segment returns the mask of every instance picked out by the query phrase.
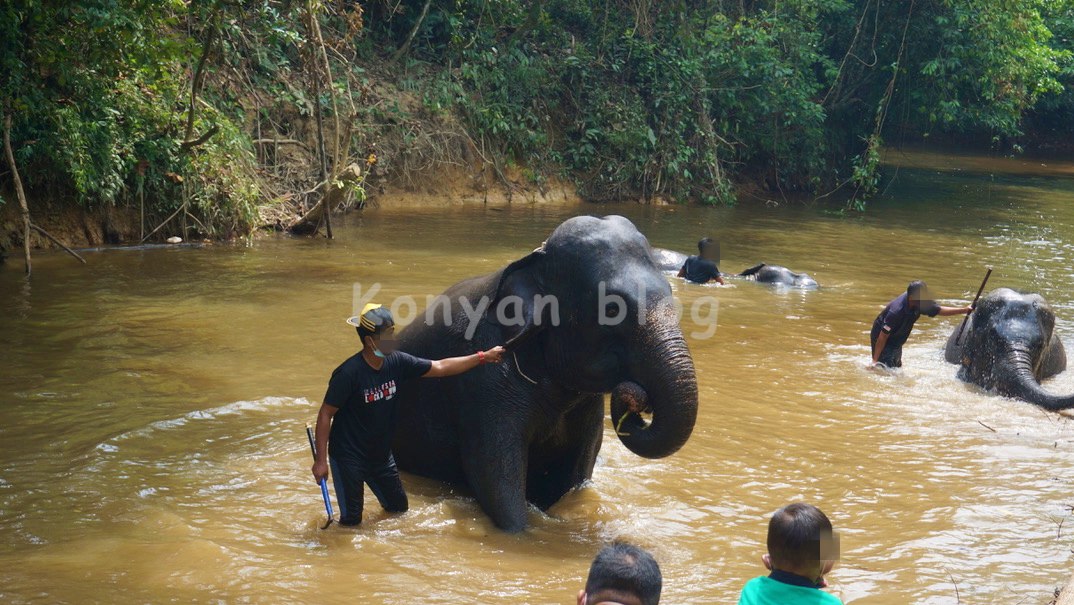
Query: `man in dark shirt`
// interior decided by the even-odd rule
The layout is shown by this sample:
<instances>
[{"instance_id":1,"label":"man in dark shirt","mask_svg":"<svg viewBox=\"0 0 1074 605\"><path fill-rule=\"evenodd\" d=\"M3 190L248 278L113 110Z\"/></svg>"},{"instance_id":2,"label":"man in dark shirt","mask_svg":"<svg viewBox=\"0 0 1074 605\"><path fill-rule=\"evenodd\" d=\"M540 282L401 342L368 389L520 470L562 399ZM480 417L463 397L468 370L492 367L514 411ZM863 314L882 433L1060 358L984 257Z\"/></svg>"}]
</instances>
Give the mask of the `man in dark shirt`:
<instances>
[{"instance_id":1,"label":"man in dark shirt","mask_svg":"<svg viewBox=\"0 0 1074 605\"><path fill-rule=\"evenodd\" d=\"M481 364L501 362L504 351L502 346L467 356L430 361L394 349L394 321L389 311L380 305L368 304L360 316L349 318L348 323L355 326L364 348L342 363L332 374L316 423L316 459L311 470L317 482L328 475L330 467L340 511L340 525L356 525L361 522L363 507L363 483L368 485L386 511L405 512L409 504L391 450L397 417L396 394L409 381L420 377L433 378L461 374Z\"/></svg>"},{"instance_id":2,"label":"man in dark shirt","mask_svg":"<svg viewBox=\"0 0 1074 605\"><path fill-rule=\"evenodd\" d=\"M679 277L695 283L703 284L715 281L720 284L724 283L721 277L720 272L716 263L719 259L719 244L711 238L706 237L698 242L699 256L689 256L678 273Z\"/></svg>"},{"instance_id":3,"label":"man in dark shirt","mask_svg":"<svg viewBox=\"0 0 1074 605\"><path fill-rule=\"evenodd\" d=\"M901 367L902 348L909 336L917 319L923 314L930 317L968 314L973 311L973 307L947 307L938 305L931 297L924 282L918 280L910 283L905 293L891 301L875 319L871 332L872 365L881 364L890 368Z\"/></svg>"}]
</instances>

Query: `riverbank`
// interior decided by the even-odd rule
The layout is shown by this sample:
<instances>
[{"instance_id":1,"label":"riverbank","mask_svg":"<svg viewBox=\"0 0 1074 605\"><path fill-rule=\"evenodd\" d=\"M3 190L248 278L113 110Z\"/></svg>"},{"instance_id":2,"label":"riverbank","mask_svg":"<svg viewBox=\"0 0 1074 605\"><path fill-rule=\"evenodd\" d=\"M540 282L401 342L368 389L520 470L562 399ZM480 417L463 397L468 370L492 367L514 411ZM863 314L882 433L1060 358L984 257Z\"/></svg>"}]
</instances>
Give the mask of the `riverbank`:
<instances>
[{"instance_id":1,"label":"riverbank","mask_svg":"<svg viewBox=\"0 0 1074 605\"><path fill-rule=\"evenodd\" d=\"M572 184L557 178L542 179L539 183L527 179L523 171L515 168L506 168L499 179L490 167L478 164L468 170L455 166L425 174L413 174L395 183L382 178L374 181L367 198L361 205L333 213L337 217L366 208L403 208L416 210L454 206L481 205L491 207L506 207L514 205L581 205L583 201ZM161 242L170 237L202 240L193 221L187 222L185 231L183 221L173 219L162 226L143 219L141 208L133 203L87 209L73 203L31 200L33 222L72 248L80 248L107 245L135 245L146 241ZM268 201L258 208L258 222L249 234L231 234L231 239L281 231L302 215L297 208ZM0 204L0 259L21 255L22 223L17 204ZM32 250L54 250L60 247L37 232L31 234Z\"/></svg>"},{"instance_id":2,"label":"riverbank","mask_svg":"<svg viewBox=\"0 0 1074 605\"><path fill-rule=\"evenodd\" d=\"M459 154L459 158L420 170L396 174L387 169L376 167L366 173L366 200L333 213L337 218L366 208L411 209L416 212L448 206L485 206L501 208L524 205L539 206L579 205L579 212L599 212L595 203L586 201L570 181L556 177L535 176L533 171L513 165L498 168L474 155ZM904 169L988 176L1074 178L1074 162L1069 157L981 154L908 146L881 150L880 158L885 170L884 182L899 178L899 171ZM143 219L138 204L130 203L86 209L76 204L42 200L30 200L35 222L68 245L77 248L107 245L136 245L161 224L150 218ZM770 207L812 205L820 202L841 208L843 202L829 199L818 202L814 197L798 193L784 196L766 190L761 183L742 183L738 189L740 204ZM268 198L259 207L256 227L249 234L232 234L232 238L279 232L301 215L304 207ZM0 255L17 256L22 242L21 221L16 204L0 205ZM202 240L193 221L188 222L185 234L182 221L173 219L146 240L158 243L175 236L188 240ZM35 250L59 249L54 243L34 232L31 242ZM665 205L669 200L657 198L637 201L642 204Z\"/></svg>"}]
</instances>

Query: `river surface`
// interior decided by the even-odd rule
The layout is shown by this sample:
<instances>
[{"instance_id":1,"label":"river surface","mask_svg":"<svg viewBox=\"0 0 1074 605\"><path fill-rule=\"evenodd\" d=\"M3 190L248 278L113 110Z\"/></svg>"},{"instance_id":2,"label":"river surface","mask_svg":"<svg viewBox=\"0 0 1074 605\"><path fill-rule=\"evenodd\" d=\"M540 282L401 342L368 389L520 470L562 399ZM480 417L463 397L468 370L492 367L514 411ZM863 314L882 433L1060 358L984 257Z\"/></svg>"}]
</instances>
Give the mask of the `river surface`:
<instances>
[{"instance_id":1,"label":"river surface","mask_svg":"<svg viewBox=\"0 0 1074 605\"><path fill-rule=\"evenodd\" d=\"M836 594L854 604L1046 603L1070 572L1074 542L1074 421L961 384L942 356L942 343L962 318L922 318L895 377L865 371L869 325L882 306L918 277L951 305L970 301L988 264L995 266L990 285L1040 291L1054 306L1068 351L1074 350L1074 183L1061 173L1012 170L1007 162L938 157L899 169L898 179L863 217L840 218L814 208L749 204L729 209L637 206L374 209L336 221L337 240L262 239L253 244L91 251L85 267L58 253L35 256L33 282L27 286L16 258L0 270L0 601L15 603L81 602L571 603L599 546L620 537L652 549L664 570L664 603L734 603L744 581L761 574L767 518L780 505L801 499L821 506L842 536L842 559L829 579ZM379 299L436 294L459 279L496 269L534 249L561 220L578 213L624 214L657 245L689 252L703 234L721 238L724 270L740 270L762 260L809 272L823 285L818 291L778 291L746 281L710 288L668 279L687 310L698 301L719 300L717 329L711 338L693 337L689 316L683 321L699 376L700 413L691 441L673 457L650 462L627 452L608 427L592 484L569 495L520 536L499 533L464 491L404 474L412 509L402 516L386 516L367 491L366 523L359 529L319 529L323 515L305 435L333 368L356 349L356 335L343 321L352 311L354 283L384 285ZM1067 372L1048 383L1056 392L1074 392L1074 376Z\"/></svg>"}]
</instances>

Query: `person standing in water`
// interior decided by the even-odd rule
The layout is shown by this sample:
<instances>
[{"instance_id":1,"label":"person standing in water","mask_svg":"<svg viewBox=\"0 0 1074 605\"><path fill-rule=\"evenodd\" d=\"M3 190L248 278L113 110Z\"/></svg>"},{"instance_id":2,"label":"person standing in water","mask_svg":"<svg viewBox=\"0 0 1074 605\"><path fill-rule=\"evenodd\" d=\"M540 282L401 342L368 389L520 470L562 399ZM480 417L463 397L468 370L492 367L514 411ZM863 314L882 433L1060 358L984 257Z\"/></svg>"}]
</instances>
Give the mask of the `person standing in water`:
<instances>
[{"instance_id":1,"label":"person standing in water","mask_svg":"<svg viewBox=\"0 0 1074 605\"><path fill-rule=\"evenodd\" d=\"M720 284L724 283L717 265L719 258L719 244L711 238L706 237L699 241L698 245L699 255L688 257L679 271L677 276L691 282L702 284L714 281Z\"/></svg>"},{"instance_id":2,"label":"person standing in water","mask_svg":"<svg viewBox=\"0 0 1074 605\"><path fill-rule=\"evenodd\" d=\"M503 346L465 356L433 360L423 359L395 350L394 321L388 309L376 304L367 304L360 315L346 321L355 327L364 348L334 370L316 420L316 458L311 470L316 483L328 476L330 468L339 508L341 525L357 525L361 523L364 501L363 484L367 484L385 510L391 512L406 512L408 501L391 450L397 420L396 393L413 379L446 377L463 373L485 363L500 363L505 350Z\"/></svg>"},{"instance_id":3,"label":"person standing in water","mask_svg":"<svg viewBox=\"0 0 1074 605\"><path fill-rule=\"evenodd\" d=\"M949 307L938 305L932 298L924 281L914 280L908 286L907 291L888 303L874 321L871 332L872 365L881 364L890 368L901 367L902 349L919 317L923 314L930 317L941 316L964 315L972 312L974 307Z\"/></svg>"}]
</instances>

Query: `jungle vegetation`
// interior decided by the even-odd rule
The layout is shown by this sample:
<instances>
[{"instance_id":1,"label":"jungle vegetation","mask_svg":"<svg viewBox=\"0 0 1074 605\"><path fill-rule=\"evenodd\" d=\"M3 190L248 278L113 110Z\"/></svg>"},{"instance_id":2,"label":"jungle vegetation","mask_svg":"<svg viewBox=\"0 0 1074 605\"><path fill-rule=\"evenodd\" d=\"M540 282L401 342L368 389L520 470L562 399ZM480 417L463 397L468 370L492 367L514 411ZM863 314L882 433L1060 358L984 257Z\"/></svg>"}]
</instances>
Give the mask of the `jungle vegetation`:
<instances>
[{"instance_id":1,"label":"jungle vegetation","mask_svg":"<svg viewBox=\"0 0 1074 605\"><path fill-rule=\"evenodd\" d=\"M832 199L860 211L878 184L879 147L896 140L958 140L1004 152L1074 135L1074 0L607 0L369 0L6 0L0 4L0 104L15 166L28 199L62 199L89 209L112 205L140 209L143 239L155 225L174 220L204 237L234 237L267 222L292 227L291 218L306 213L305 230L317 232L330 215L315 209L351 207L364 201L370 171L397 180L475 155L500 174L505 166L520 167L536 186L551 175L573 182L590 201L661 198L678 202L731 205L747 187ZM8 205L16 199L11 162L1 162L0 194Z\"/></svg>"}]
</instances>

